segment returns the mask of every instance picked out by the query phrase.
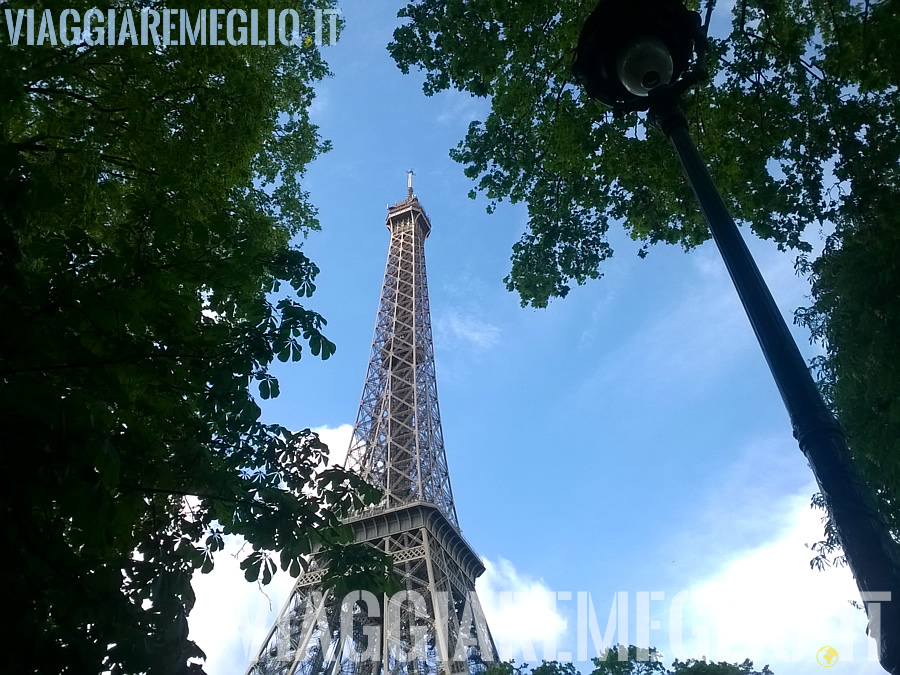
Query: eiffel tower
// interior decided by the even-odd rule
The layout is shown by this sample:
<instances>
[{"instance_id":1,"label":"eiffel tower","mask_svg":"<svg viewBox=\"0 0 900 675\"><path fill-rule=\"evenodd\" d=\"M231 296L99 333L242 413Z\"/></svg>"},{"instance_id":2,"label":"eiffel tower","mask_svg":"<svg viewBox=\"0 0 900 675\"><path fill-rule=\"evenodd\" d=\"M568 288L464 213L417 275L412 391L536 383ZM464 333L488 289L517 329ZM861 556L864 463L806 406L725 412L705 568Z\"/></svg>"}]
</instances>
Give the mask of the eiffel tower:
<instances>
[{"instance_id":1,"label":"eiffel tower","mask_svg":"<svg viewBox=\"0 0 900 675\"><path fill-rule=\"evenodd\" d=\"M341 599L322 589L324 571L313 556L309 570L298 578L285 605L247 673L251 675L444 675L480 672L498 656L475 591L475 579L485 571L482 562L460 532L449 476L439 415L424 249L432 225L412 189L412 170L408 173L407 199L389 207L386 224L392 234L365 385L346 463L383 492L381 503L344 519L352 527L356 542L365 542L390 554L404 590L388 598L361 591Z\"/></svg>"}]
</instances>

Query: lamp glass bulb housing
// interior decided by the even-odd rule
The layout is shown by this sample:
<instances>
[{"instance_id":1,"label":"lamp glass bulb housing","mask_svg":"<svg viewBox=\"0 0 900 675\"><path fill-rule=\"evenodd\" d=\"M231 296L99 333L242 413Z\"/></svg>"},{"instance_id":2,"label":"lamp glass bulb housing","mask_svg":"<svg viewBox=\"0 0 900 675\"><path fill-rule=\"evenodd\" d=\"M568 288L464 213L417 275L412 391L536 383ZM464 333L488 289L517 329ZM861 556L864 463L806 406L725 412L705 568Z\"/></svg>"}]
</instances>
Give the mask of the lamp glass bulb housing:
<instances>
[{"instance_id":1,"label":"lamp glass bulb housing","mask_svg":"<svg viewBox=\"0 0 900 675\"><path fill-rule=\"evenodd\" d=\"M643 37L633 41L623 48L617 57L616 68L619 81L631 93L640 97L647 97L652 89L670 83L674 72L674 66L671 53L667 45L661 40L654 37Z\"/></svg>"}]
</instances>

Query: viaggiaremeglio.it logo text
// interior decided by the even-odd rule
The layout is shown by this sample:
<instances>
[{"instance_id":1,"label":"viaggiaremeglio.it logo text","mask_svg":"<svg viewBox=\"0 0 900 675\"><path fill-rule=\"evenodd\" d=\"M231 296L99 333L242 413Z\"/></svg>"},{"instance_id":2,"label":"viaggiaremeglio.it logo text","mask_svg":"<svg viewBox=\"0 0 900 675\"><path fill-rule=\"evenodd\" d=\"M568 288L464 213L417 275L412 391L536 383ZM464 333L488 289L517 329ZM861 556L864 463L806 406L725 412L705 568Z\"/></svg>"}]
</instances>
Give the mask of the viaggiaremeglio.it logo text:
<instances>
[{"instance_id":1,"label":"viaggiaremeglio.it logo text","mask_svg":"<svg viewBox=\"0 0 900 675\"><path fill-rule=\"evenodd\" d=\"M329 17L329 44L336 42L337 9L315 9L310 21L303 22L299 12L294 9L275 10L203 9L191 12L183 9L90 9L83 12L73 9L65 9L56 13L50 10L20 9L5 8L3 12L10 46L104 45L109 46L140 45L146 46L189 45L242 45L265 46L280 43L286 46L322 45L324 17Z\"/></svg>"}]
</instances>

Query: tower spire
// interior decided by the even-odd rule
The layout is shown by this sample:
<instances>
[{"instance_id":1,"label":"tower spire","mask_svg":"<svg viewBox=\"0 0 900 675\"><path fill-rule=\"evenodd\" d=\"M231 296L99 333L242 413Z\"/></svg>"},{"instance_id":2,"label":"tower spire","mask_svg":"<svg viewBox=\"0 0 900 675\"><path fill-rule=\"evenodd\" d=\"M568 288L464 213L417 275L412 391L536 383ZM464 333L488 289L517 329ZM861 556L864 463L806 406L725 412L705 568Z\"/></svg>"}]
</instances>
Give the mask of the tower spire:
<instances>
[{"instance_id":1,"label":"tower spire","mask_svg":"<svg viewBox=\"0 0 900 675\"><path fill-rule=\"evenodd\" d=\"M413 183L412 178L415 173L413 169L409 169L407 172L408 176L407 197L410 200L414 195L413 190Z\"/></svg>"},{"instance_id":2,"label":"tower spire","mask_svg":"<svg viewBox=\"0 0 900 675\"><path fill-rule=\"evenodd\" d=\"M391 555L404 590L392 597L370 598L371 604L358 592L341 599L324 590L325 564L313 554L308 571L299 577L287 602L247 674L252 675L446 675L481 672L497 654L475 591L475 580L486 569L477 554L461 535L450 484L439 413L423 243L431 231L430 221L412 191L412 170L408 172L407 199L388 208L387 224L391 237L367 374L346 463L383 492L381 503L343 520L353 529L355 542L365 542Z\"/></svg>"}]
</instances>

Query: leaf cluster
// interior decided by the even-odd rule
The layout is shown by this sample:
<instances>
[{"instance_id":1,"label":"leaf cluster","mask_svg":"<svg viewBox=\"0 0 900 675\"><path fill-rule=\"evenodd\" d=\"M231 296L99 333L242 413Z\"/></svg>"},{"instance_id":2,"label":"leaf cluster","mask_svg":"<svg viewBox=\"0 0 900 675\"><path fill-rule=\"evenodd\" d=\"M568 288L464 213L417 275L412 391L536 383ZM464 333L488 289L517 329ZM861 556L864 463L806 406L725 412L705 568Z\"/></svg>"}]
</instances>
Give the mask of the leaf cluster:
<instances>
[{"instance_id":1,"label":"leaf cluster","mask_svg":"<svg viewBox=\"0 0 900 675\"><path fill-rule=\"evenodd\" d=\"M619 645L611 649L607 649L598 657L592 659L594 668L590 675L772 675L772 671L765 665L761 671L754 670L752 662L747 658L740 664L724 662L710 662L705 659L674 660L670 668L666 668L662 661L662 655L654 648L640 648L633 646ZM486 675L544 675L580 675L572 663L552 661L544 661L538 666L529 669L528 664L516 665L514 661L488 664Z\"/></svg>"},{"instance_id":2,"label":"leaf cluster","mask_svg":"<svg viewBox=\"0 0 900 675\"><path fill-rule=\"evenodd\" d=\"M803 265L812 282L811 304L797 311L797 321L811 330L812 337L824 346L824 354L814 360L822 392L841 420L858 468L875 497L879 509L896 539L900 540L900 360L896 346L900 335L900 234L896 225L896 215L900 206L900 184L889 190L859 188L842 204L840 226L828 240L825 250L817 260ZM815 567L844 562L834 524L826 514L823 539L810 546L817 556L810 563ZM816 494L811 505L827 511L829 505L822 494Z\"/></svg>"},{"instance_id":3,"label":"leaf cluster","mask_svg":"<svg viewBox=\"0 0 900 675\"><path fill-rule=\"evenodd\" d=\"M201 673L203 652L188 637L187 617L193 605L192 573L210 571L227 534L243 535L251 546L242 563L248 579L269 583L276 566L270 551L278 551L280 567L297 576L311 550L347 545L340 516L378 497L357 476L326 465L328 450L315 434L262 423L252 387L265 399L279 395L278 382L268 369L274 359L298 361L305 350L327 360L336 348L322 333L326 320L300 302L312 294L318 269L291 240L319 226L299 179L309 161L328 147L309 120L312 85L329 73L316 47L87 46L12 46L3 42L0 81L0 432L6 464L0 491L5 526L7 639L9 672ZM41 5L58 17L63 8L125 8L121 3L49 2ZM194 14L205 6L189 0L179 6ZM293 5L311 21L312 4ZM264 17L270 5L249 2ZM13 12L27 4L13 1L3 6Z\"/></svg>"}]
</instances>

